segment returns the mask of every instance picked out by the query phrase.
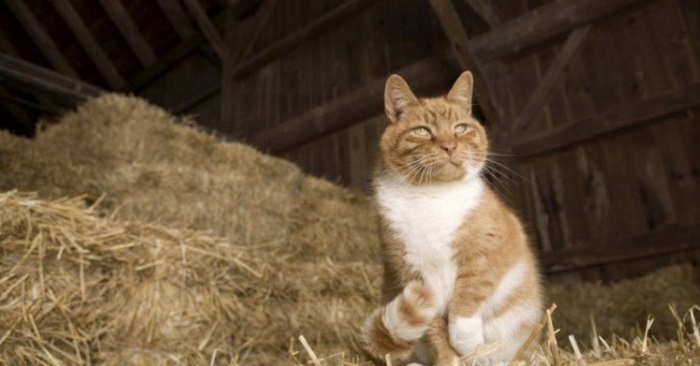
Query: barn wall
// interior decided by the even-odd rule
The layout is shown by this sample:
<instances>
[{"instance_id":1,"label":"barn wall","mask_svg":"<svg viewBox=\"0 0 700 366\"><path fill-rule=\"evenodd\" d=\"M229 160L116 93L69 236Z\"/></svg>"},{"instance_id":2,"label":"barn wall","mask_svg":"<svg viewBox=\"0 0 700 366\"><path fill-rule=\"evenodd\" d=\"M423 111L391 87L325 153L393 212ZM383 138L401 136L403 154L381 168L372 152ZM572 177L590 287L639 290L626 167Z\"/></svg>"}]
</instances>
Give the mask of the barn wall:
<instances>
[{"instance_id":1,"label":"barn wall","mask_svg":"<svg viewBox=\"0 0 700 366\"><path fill-rule=\"evenodd\" d=\"M700 261L696 243L700 242L700 125L699 109L700 59L692 37L683 0L653 1L632 12L614 16L594 25L543 109L529 124L511 133L510 143L516 155L515 166L520 176L521 208L542 252L545 266L562 277L581 277L608 280L645 272L652 268L678 260ZM564 43L563 39L539 46L505 62L508 75L510 115L517 116L541 83L549 67Z\"/></svg>"},{"instance_id":2,"label":"barn wall","mask_svg":"<svg viewBox=\"0 0 700 366\"><path fill-rule=\"evenodd\" d=\"M561 55L573 37L568 30L537 45L488 62L486 82L499 86L494 103L504 111L502 124L489 126L495 141L494 187L521 213L541 254L543 267L553 278L611 280L642 274L664 264L688 260L700 263L700 128L700 21L700 6L692 0L648 0L595 22L587 29L575 28L580 41L562 66ZM325 108L343 100L356 100L359 106L368 100L348 97L364 89L393 73L432 57L447 61L439 72L456 78L460 70L447 54L448 42L427 1L383 0L344 20L338 26L309 38L273 60L237 78L226 77L226 61L221 84L220 71L206 57L194 54L143 92L161 105L175 105L174 112L198 115L200 123L228 137L253 142L265 150L265 141L257 137L280 126L302 127L288 122L321 111L325 119L334 117ZM304 141L271 152L297 163L304 171L365 192L376 158L377 144L385 123L381 110L377 111ZM249 52L243 59L264 53L298 30L346 2L342 1L294 1L279 1L261 31L241 46ZM491 24L486 24L460 1L453 2L471 38L554 2L545 0L493 0ZM530 120L515 128L531 100L544 84L552 82L552 68L562 71L553 77L552 91ZM436 76L432 92L447 90L451 81ZM184 86L202 91L198 97L179 94ZM229 70L235 70L242 55L231 55ZM237 28L251 30L252 17ZM311 119L306 128L325 122ZM476 85L477 93L485 93L484 86Z\"/></svg>"},{"instance_id":3,"label":"barn wall","mask_svg":"<svg viewBox=\"0 0 700 366\"><path fill-rule=\"evenodd\" d=\"M286 54L240 80L235 80L235 93L232 119L222 122L219 130L247 139L307 113L314 108L330 104L378 80L383 80L391 73L430 57L446 47L442 30L434 17L427 1L386 0L376 2L363 11L345 20L343 24L303 43ZM306 172L359 189L366 185L367 173L371 168L378 135L377 128L383 127L383 120L379 121L381 110L376 115L350 122L350 127L325 134L305 143L274 152L297 163ZM322 15L341 5L345 1L324 1L304 2L305 6L301 6L299 1L280 1L250 53L255 55ZM448 70L456 76L459 70L455 69ZM443 89L445 85L437 85L435 89Z\"/></svg>"}]
</instances>

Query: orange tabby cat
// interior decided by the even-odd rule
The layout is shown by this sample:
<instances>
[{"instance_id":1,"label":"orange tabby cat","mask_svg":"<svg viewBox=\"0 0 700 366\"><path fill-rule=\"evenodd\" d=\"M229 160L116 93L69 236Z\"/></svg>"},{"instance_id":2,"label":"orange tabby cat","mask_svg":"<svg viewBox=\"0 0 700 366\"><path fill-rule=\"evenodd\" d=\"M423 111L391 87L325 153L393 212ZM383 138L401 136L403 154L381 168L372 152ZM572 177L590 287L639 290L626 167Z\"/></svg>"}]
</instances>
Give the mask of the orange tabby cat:
<instances>
[{"instance_id":1,"label":"orange tabby cat","mask_svg":"<svg viewBox=\"0 0 700 366\"><path fill-rule=\"evenodd\" d=\"M507 364L523 344L542 314L541 286L535 260L521 222L489 187L481 175L487 157L488 143L484 128L471 114L473 83L472 73L464 71L446 96L432 99L417 99L401 76L393 75L386 81L385 106L388 124L381 140L381 156L374 180L375 196L378 211L384 263L383 307L375 310L365 322L362 333L365 349L379 361L390 355L394 366L413 362L457 365L459 357L473 356L480 346L495 343L496 350L478 358L478 365Z\"/></svg>"}]
</instances>

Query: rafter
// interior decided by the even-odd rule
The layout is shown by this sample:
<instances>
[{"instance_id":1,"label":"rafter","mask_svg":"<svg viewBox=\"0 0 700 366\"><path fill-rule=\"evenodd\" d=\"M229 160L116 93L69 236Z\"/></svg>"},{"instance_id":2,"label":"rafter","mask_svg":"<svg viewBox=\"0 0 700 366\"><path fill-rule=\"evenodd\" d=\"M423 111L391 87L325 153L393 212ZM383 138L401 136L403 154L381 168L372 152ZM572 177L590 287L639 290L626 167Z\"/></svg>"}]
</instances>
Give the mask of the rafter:
<instances>
[{"instance_id":1,"label":"rafter","mask_svg":"<svg viewBox=\"0 0 700 366\"><path fill-rule=\"evenodd\" d=\"M187 8L189 12L212 47L220 58L223 59L226 54L226 45L222 37L202 7L198 0L182 0Z\"/></svg>"},{"instance_id":2,"label":"rafter","mask_svg":"<svg viewBox=\"0 0 700 366\"><path fill-rule=\"evenodd\" d=\"M144 67L153 64L156 60L156 56L154 52L140 32L127 11L119 0L98 0L103 8L114 24L119 30L129 46Z\"/></svg>"},{"instance_id":3,"label":"rafter","mask_svg":"<svg viewBox=\"0 0 700 366\"><path fill-rule=\"evenodd\" d=\"M156 0L159 6L168 19L170 23L178 34L181 39L185 40L191 38L196 33L194 27L193 27L187 14L178 1L170 0Z\"/></svg>"},{"instance_id":4,"label":"rafter","mask_svg":"<svg viewBox=\"0 0 700 366\"><path fill-rule=\"evenodd\" d=\"M471 50L484 62L513 54L582 25L596 21L617 12L638 7L645 3L658 0L577 0L575 1L553 1L531 11L526 14L504 23L485 34L474 38L470 43Z\"/></svg>"},{"instance_id":5,"label":"rafter","mask_svg":"<svg viewBox=\"0 0 700 366\"><path fill-rule=\"evenodd\" d=\"M124 84L124 80L109 58L105 53L97 42L93 37L90 31L81 18L69 0L50 0L54 8L59 14L83 47L97 68L108 83L113 89L118 89Z\"/></svg>"},{"instance_id":6,"label":"rafter","mask_svg":"<svg viewBox=\"0 0 700 366\"><path fill-rule=\"evenodd\" d=\"M103 92L101 89L71 77L53 71L4 54L0 54L0 78L14 85L19 89L35 94L51 95L65 100L76 101L83 100L93 96L97 96Z\"/></svg>"},{"instance_id":7,"label":"rafter","mask_svg":"<svg viewBox=\"0 0 700 366\"><path fill-rule=\"evenodd\" d=\"M50 36L37 19L23 0L5 0L6 5L9 7L14 16L18 19L37 46L41 53L48 61L51 66L60 72L77 78L77 73L60 51Z\"/></svg>"}]
</instances>

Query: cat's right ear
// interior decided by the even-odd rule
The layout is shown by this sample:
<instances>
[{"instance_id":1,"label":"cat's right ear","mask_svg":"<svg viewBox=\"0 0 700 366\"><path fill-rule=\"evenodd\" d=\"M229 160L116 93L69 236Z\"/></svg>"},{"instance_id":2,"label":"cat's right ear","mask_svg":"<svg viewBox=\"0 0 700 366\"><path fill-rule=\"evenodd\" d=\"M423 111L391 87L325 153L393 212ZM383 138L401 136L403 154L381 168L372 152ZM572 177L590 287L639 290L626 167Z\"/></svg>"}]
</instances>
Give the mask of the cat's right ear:
<instances>
[{"instance_id":1,"label":"cat's right ear","mask_svg":"<svg viewBox=\"0 0 700 366\"><path fill-rule=\"evenodd\" d=\"M389 123L396 123L399 119L400 115L404 112L407 107L414 105L418 105L419 102L404 79L395 74L389 77L385 85L384 101L387 118Z\"/></svg>"}]
</instances>

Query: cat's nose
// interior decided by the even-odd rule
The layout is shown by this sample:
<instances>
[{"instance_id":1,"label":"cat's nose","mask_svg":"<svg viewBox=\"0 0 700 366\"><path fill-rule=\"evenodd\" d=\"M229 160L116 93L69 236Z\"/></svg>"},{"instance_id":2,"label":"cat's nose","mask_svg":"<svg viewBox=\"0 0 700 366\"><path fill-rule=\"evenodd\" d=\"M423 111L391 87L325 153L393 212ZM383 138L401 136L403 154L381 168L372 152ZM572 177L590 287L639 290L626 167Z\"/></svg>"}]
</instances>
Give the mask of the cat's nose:
<instances>
[{"instance_id":1,"label":"cat's nose","mask_svg":"<svg viewBox=\"0 0 700 366\"><path fill-rule=\"evenodd\" d=\"M444 151L450 156L451 156L457 146L456 142L444 142L440 143L440 148Z\"/></svg>"}]
</instances>

